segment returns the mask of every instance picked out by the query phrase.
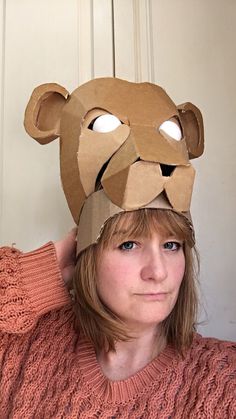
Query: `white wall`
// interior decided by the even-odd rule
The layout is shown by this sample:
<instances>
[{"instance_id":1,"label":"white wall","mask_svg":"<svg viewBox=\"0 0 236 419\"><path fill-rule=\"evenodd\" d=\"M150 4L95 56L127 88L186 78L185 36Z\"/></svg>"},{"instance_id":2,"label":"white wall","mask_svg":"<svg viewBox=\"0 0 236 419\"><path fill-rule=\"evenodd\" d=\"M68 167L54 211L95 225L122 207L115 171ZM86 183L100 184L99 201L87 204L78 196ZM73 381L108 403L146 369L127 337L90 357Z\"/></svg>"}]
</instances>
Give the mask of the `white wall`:
<instances>
[{"instance_id":1,"label":"white wall","mask_svg":"<svg viewBox=\"0 0 236 419\"><path fill-rule=\"evenodd\" d=\"M230 339L236 340L236 267L235 260L236 250L235 246L236 228L235 214L236 204L236 141L235 128L236 106L236 40L235 36L236 4L235 0L189 0L152 0L153 38L155 64L155 81L164 86L177 103L191 101L202 109L205 126L205 154L193 163L197 170L197 175L193 197L192 208L201 260L201 283L209 322L200 329L202 333ZM202 320L207 320L206 313L202 313Z\"/></svg>"},{"instance_id":2,"label":"white wall","mask_svg":"<svg viewBox=\"0 0 236 419\"><path fill-rule=\"evenodd\" d=\"M1 199L2 205L1 228L0 234L1 243L8 244L15 242L21 249L26 250L38 245L47 240L56 238L65 232L73 224L61 189L59 173L58 140L45 147L41 146L27 136L23 127L24 110L29 97L34 87L44 82L56 81L71 90L78 84L78 25L77 0L71 0L67 3L63 0L40 1L32 0L8 0L6 4L5 29L4 83L3 112L3 135L1 139L2 147L1 163L3 168Z\"/></svg>"},{"instance_id":3,"label":"white wall","mask_svg":"<svg viewBox=\"0 0 236 419\"><path fill-rule=\"evenodd\" d=\"M177 103L191 101L201 108L204 117L206 134L206 150L203 157L194 163L197 170L197 176L192 208L201 258L201 280L209 322L201 331L205 334L236 340L236 307L235 302L236 288L234 258L235 223L234 216L236 200L234 181L236 177L234 121L236 112L235 91L236 57L234 26L236 15L236 2L231 0L135 0L31 0L0 0L0 13L2 54L0 58L0 133L0 244L16 243L24 252L51 239L56 240L69 229L73 224L60 184L59 169L58 140L46 146L40 146L27 136L23 128L23 116L27 101L34 87L41 83L53 81L60 83L70 91L91 77L115 75L135 81L152 80L162 85Z\"/></svg>"}]
</instances>

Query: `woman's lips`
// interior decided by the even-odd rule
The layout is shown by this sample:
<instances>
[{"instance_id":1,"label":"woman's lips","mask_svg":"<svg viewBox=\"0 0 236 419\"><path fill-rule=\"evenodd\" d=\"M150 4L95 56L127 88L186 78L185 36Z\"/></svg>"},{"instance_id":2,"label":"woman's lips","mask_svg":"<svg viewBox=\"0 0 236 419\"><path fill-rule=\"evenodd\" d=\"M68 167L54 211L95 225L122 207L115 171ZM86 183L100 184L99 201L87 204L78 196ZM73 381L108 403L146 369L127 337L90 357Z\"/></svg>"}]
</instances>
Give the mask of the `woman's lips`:
<instances>
[{"instance_id":1,"label":"woman's lips","mask_svg":"<svg viewBox=\"0 0 236 419\"><path fill-rule=\"evenodd\" d=\"M167 293L141 293L136 295L147 301L164 301L166 299L167 295Z\"/></svg>"}]
</instances>

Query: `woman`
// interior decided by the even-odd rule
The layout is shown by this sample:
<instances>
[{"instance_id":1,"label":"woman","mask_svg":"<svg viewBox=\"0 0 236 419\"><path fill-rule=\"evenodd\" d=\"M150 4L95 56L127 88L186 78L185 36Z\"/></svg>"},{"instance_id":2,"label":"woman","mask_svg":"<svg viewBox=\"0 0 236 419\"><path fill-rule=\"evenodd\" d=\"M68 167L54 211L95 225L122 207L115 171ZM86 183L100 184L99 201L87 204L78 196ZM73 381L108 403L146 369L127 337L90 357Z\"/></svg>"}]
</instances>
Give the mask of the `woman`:
<instances>
[{"instance_id":1,"label":"woman","mask_svg":"<svg viewBox=\"0 0 236 419\"><path fill-rule=\"evenodd\" d=\"M2 248L0 255L1 289L1 389L0 418L214 418L236 418L236 344L203 337L195 333L197 302L196 284L194 276L194 252L192 231L186 218L172 210L146 209L118 214L107 221L98 242L88 247L79 255L74 276L73 304L64 282L70 287L70 279L73 268L75 230L64 240L54 245L50 243L33 252L23 254L13 248Z\"/></svg>"}]
</instances>

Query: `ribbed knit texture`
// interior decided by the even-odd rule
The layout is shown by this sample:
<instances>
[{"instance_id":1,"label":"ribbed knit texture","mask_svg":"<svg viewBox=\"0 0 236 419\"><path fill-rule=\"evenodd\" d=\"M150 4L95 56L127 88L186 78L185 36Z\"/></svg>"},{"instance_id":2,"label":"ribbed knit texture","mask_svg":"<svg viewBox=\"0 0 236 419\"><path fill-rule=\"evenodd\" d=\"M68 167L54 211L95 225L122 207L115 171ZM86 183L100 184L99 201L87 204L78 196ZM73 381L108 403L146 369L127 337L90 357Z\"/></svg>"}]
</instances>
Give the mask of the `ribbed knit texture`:
<instances>
[{"instance_id":1,"label":"ribbed knit texture","mask_svg":"<svg viewBox=\"0 0 236 419\"><path fill-rule=\"evenodd\" d=\"M92 345L84 338L78 336L73 328L73 313L69 296L64 287L57 264L53 245L49 244L34 252L23 254L11 248L0 248L0 327L3 332L0 337L0 419L10 418L17 419L101 418L112 419L120 418L147 419L158 418L162 419L185 418L236 419L236 344L203 337L196 334L191 347L182 358L172 347L167 346L161 354L137 374L123 381L110 381L103 374L100 368Z\"/></svg>"}]
</instances>

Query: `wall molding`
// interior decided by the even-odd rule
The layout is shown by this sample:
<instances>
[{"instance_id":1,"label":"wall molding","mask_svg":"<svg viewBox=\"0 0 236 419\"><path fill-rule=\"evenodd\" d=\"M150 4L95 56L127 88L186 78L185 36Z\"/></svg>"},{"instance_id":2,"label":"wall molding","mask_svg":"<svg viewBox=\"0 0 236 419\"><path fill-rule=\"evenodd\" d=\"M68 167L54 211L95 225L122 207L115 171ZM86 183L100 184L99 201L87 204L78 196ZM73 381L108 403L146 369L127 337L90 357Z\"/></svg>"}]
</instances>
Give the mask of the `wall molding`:
<instances>
[{"instance_id":1,"label":"wall molding","mask_svg":"<svg viewBox=\"0 0 236 419\"><path fill-rule=\"evenodd\" d=\"M147 81L154 82L154 67L153 44L152 15L152 5L150 0L113 0L114 8L114 35L115 73L116 77L126 78L129 80L137 82Z\"/></svg>"},{"instance_id":2,"label":"wall molding","mask_svg":"<svg viewBox=\"0 0 236 419\"><path fill-rule=\"evenodd\" d=\"M95 77L114 76L114 42L113 7L113 0L78 0L78 45L79 85Z\"/></svg>"},{"instance_id":3,"label":"wall molding","mask_svg":"<svg viewBox=\"0 0 236 419\"><path fill-rule=\"evenodd\" d=\"M151 2L148 0L133 0L133 15L134 37L134 45L135 81L140 82L145 81L154 82L154 61L153 42L152 19L152 15Z\"/></svg>"},{"instance_id":4,"label":"wall molding","mask_svg":"<svg viewBox=\"0 0 236 419\"><path fill-rule=\"evenodd\" d=\"M78 0L78 73L79 85L80 85L94 77L94 52L93 54L94 46L94 39L93 16L93 0Z\"/></svg>"}]
</instances>

